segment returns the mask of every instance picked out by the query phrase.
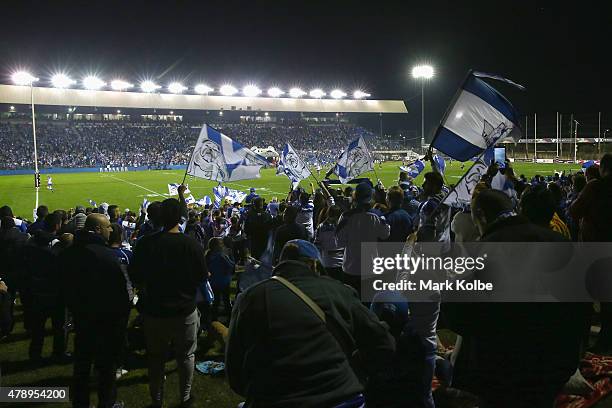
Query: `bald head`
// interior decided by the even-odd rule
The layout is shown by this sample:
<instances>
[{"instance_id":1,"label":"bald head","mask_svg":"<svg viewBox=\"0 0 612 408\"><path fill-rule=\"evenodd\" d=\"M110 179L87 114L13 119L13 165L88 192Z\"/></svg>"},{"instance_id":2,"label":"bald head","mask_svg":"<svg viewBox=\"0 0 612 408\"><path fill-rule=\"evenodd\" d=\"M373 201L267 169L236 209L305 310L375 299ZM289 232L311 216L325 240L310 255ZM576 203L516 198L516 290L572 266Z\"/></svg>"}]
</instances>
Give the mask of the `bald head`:
<instances>
[{"instance_id":1,"label":"bald head","mask_svg":"<svg viewBox=\"0 0 612 408\"><path fill-rule=\"evenodd\" d=\"M112 229L111 224L109 220L105 215L97 213L93 213L88 215L85 222L84 230L92 232L103 237L107 242Z\"/></svg>"}]
</instances>

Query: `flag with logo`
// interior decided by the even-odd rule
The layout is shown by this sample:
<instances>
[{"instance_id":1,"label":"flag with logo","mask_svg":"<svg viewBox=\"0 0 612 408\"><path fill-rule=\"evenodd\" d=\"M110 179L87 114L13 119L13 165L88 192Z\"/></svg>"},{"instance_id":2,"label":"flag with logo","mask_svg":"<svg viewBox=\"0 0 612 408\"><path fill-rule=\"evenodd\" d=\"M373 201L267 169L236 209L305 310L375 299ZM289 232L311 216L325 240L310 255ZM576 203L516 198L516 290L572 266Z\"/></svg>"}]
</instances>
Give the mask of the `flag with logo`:
<instances>
[{"instance_id":1,"label":"flag with logo","mask_svg":"<svg viewBox=\"0 0 612 408\"><path fill-rule=\"evenodd\" d=\"M513 85L520 89L525 88L507 79L494 75L471 71L459 91L448 112L435 134L431 146L452 158L464 162L473 157L479 157L487 148L508 137L518 140L521 134L518 113L510 102L500 93L481 78L488 78L502 81Z\"/></svg>"},{"instance_id":2,"label":"flag with logo","mask_svg":"<svg viewBox=\"0 0 612 408\"><path fill-rule=\"evenodd\" d=\"M338 159L334 171L334 172L343 184L353 179L366 172L374 169L373 161L364 139L360 137L357 139L353 140L341 154Z\"/></svg>"},{"instance_id":3,"label":"flag with logo","mask_svg":"<svg viewBox=\"0 0 612 408\"><path fill-rule=\"evenodd\" d=\"M204 124L199 136L187 168L187 174L196 177L223 182L260 178L260 168L267 164L267 160L234 140L209 126Z\"/></svg>"},{"instance_id":4,"label":"flag with logo","mask_svg":"<svg viewBox=\"0 0 612 408\"><path fill-rule=\"evenodd\" d=\"M308 167L289 143L286 143L281 153L280 158L279 165L277 169L277 175L281 174L285 174L293 184L293 187L296 188L300 181L309 177L311 173Z\"/></svg>"},{"instance_id":5,"label":"flag with logo","mask_svg":"<svg viewBox=\"0 0 612 408\"><path fill-rule=\"evenodd\" d=\"M196 202L196 201L192 194L184 198L185 202L188 205L197 203Z\"/></svg>"},{"instance_id":6,"label":"flag with logo","mask_svg":"<svg viewBox=\"0 0 612 408\"><path fill-rule=\"evenodd\" d=\"M168 194L171 196L178 195L178 188L180 185L180 183L170 183L172 184L168 184ZM191 193L191 192L188 185L186 185L186 189L184 193L184 194L188 194Z\"/></svg>"}]
</instances>

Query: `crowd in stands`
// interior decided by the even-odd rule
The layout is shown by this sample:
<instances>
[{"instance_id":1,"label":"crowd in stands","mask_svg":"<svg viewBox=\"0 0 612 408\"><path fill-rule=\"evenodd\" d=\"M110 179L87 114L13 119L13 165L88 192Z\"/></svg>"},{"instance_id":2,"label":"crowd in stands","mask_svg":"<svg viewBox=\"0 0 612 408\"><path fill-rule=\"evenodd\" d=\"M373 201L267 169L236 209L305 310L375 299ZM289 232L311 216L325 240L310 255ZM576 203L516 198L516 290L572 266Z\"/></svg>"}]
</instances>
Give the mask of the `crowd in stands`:
<instances>
[{"instance_id":1,"label":"crowd in stands","mask_svg":"<svg viewBox=\"0 0 612 408\"><path fill-rule=\"evenodd\" d=\"M40 168L118 167L144 166L155 168L173 165L186 165L190 157L191 148L195 143L201 127L181 123L165 124L152 124L125 122L49 122L37 124L37 149ZM389 140L382 140L363 127L344 123L322 125L292 124L237 124L225 123L213 126L248 148L273 146L280 153L286 141L302 154L307 163L331 164L348 142L362 136L368 141L371 149L388 148ZM0 170L28 169L33 167L32 128L30 124L0 123Z\"/></svg>"},{"instance_id":2,"label":"crowd in stands","mask_svg":"<svg viewBox=\"0 0 612 408\"><path fill-rule=\"evenodd\" d=\"M151 203L138 214L120 212L116 205L51 211L43 205L37 209L38 220L30 224L15 219L9 207L0 208L0 242L2 311L0 325L3 336L11 336L14 299L19 298L24 310L24 325L31 339L29 357L35 367L66 359L66 320L71 319L75 339L74 348L73 407L88 407L91 366L97 364L98 407L120 407L115 382L125 368L126 334L132 308L136 310L144 332L151 406L161 408L164 398L164 364L169 354L177 361L181 406L198 406L192 391L195 354L200 333L227 323L225 365L230 388L246 399L246 406L269 407L376 407L436 407L431 387L434 372L451 398L475 398L479 407L512 408L550 407L569 380L577 376L581 356L590 345L584 338L594 314L592 304L572 303L443 304L414 302L361 303L361 244L365 242L405 242L408 238L423 242L513 242L612 241L612 154L582 173L516 178L508 162L503 172L510 186L503 191L492 188L492 181L500 170L493 164L473 192L471 205L458 211L441 203L448 189L442 176L434 171L426 173L421 187L403 172L393 186L373 185L368 179L342 190L325 183L288 192L288 196L265 201L253 188L244 203L221 202L208 208L185 206L182 185L178 197ZM601 329L592 351L609 354L612 344L611 304L602 302L599 314ZM446 359L437 334L441 328L453 330L459 340L450 360ZM41 356L45 322L50 318L53 326L53 355L51 361ZM234 128L234 134L245 143L266 140L251 128ZM307 148L309 141L294 141L299 148ZM308 134L311 138L324 138L324 134ZM277 132L273 138L288 137Z\"/></svg>"}]
</instances>

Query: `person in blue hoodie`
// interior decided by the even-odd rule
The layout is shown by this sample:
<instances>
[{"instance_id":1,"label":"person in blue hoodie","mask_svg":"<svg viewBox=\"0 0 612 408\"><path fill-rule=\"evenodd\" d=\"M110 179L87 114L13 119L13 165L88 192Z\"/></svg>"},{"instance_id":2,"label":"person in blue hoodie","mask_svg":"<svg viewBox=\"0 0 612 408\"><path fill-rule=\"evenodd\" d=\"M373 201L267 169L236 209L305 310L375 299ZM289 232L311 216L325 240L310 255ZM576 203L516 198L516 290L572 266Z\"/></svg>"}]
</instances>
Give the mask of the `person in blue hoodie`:
<instances>
[{"instance_id":1,"label":"person in blue hoodie","mask_svg":"<svg viewBox=\"0 0 612 408\"><path fill-rule=\"evenodd\" d=\"M217 320L220 301L223 300L225 312L229 315L231 313L230 290L230 285L235 269L235 263L225 252L225 246L222 238L214 237L209 240L208 246L208 250L205 257L207 268L210 274L209 281L214 294L214 298L213 302L211 315L213 320Z\"/></svg>"}]
</instances>

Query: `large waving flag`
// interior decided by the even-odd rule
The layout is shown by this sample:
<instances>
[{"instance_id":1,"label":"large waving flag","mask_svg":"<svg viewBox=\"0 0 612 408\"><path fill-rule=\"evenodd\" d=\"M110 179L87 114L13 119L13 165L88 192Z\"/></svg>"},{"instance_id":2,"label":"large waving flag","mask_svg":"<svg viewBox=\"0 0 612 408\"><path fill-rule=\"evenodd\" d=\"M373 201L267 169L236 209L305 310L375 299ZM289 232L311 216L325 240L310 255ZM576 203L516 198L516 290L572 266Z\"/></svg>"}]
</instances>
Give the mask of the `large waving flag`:
<instances>
[{"instance_id":1,"label":"large waving flag","mask_svg":"<svg viewBox=\"0 0 612 408\"><path fill-rule=\"evenodd\" d=\"M258 178L260 177L259 171L263 165L267 164L266 159L209 126L205 124L201 131L190 161L187 170L187 174L193 176L210 180L220 181L234 181Z\"/></svg>"},{"instance_id":2,"label":"large waving flag","mask_svg":"<svg viewBox=\"0 0 612 408\"><path fill-rule=\"evenodd\" d=\"M228 188L220 184L218 186L213 188L214 202L214 208L219 208L220 206L221 201L225 198L227 194Z\"/></svg>"},{"instance_id":3,"label":"large waving flag","mask_svg":"<svg viewBox=\"0 0 612 408\"><path fill-rule=\"evenodd\" d=\"M446 164L443 157L439 155L434 155L433 158L433 160L438 170L441 174L444 174Z\"/></svg>"},{"instance_id":4,"label":"large waving flag","mask_svg":"<svg viewBox=\"0 0 612 408\"><path fill-rule=\"evenodd\" d=\"M437 130L433 140L431 146L452 158L461 161L466 161L475 156L479 156L484 150L506 137L520 138L521 130L519 123L519 115L510 102L496 90L479 77L486 77L506 82L521 88L521 86L497 76L475 72L470 72L441 124Z\"/></svg>"},{"instance_id":5,"label":"large waving flag","mask_svg":"<svg viewBox=\"0 0 612 408\"><path fill-rule=\"evenodd\" d=\"M212 201L210 197L209 196L205 196L201 199L196 201L196 204L203 207L208 205L209 207L212 203Z\"/></svg>"},{"instance_id":6,"label":"large waving flag","mask_svg":"<svg viewBox=\"0 0 612 408\"><path fill-rule=\"evenodd\" d=\"M300 181L309 177L311 173L308 167L289 143L286 143L281 153L280 158L279 165L277 169L277 174L285 174L292 182L295 189Z\"/></svg>"},{"instance_id":7,"label":"large waving flag","mask_svg":"<svg viewBox=\"0 0 612 408\"><path fill-rule=\"evenodd\" d=\"M364 139L361 137L352 141L338 159L334 171L342 183L346 183L348 181L357 177L365 172L370 171L374 169L373 161Z\"/></svg>"}]
</instances>

